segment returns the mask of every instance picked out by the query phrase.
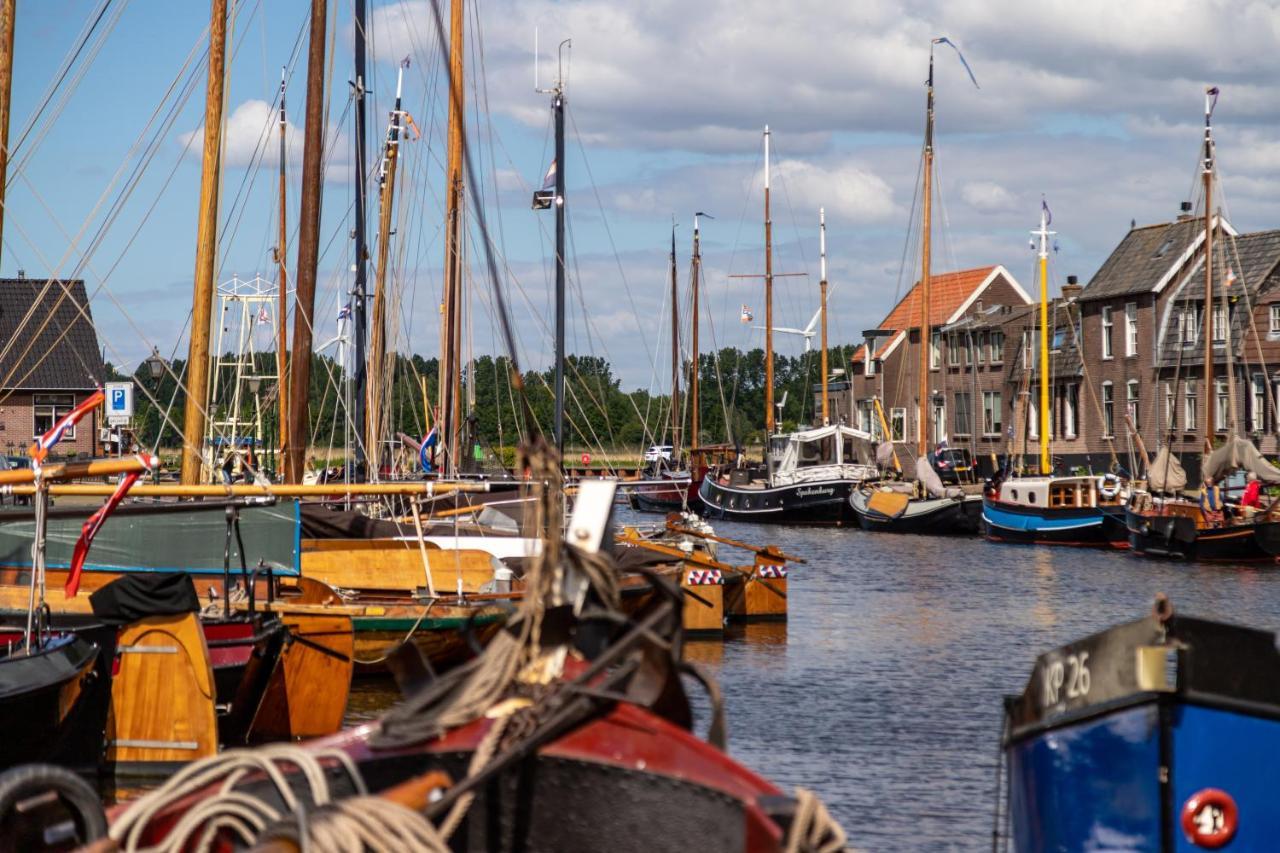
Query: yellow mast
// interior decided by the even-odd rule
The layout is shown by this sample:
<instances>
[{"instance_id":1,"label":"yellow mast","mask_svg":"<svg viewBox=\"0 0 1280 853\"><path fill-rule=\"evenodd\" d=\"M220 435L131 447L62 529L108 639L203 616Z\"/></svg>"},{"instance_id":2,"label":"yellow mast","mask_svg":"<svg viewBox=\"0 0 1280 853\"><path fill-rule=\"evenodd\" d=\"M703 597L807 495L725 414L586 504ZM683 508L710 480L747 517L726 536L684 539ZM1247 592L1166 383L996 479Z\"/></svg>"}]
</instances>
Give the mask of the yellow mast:
<instances>
[{"instance_id":1,"label":"yellow mast","mask_svg":"<svg viewBox=\"0 0 1280 853\"><path fill-rule=\"evenodd\" d=\"M443 325L440 348L437 419L441 428L439 439L444 451L444 470L455 473L463 464L460 446L460 436L462 415L460 362L461 356L460 335L461 323L463 160L465 120L464 97L464 0L451 0L450 31L450 94L447 143L446 227L443 308Z\"/></svg>"},{"instance_id":2,"label":"yellow mast","mask_svg":"<svg viewBox=\"0 0 1280 853\"><path fill-rule=\"evenodd\" d=\"M202 171L191 327L188 358L181 472L181 484L190 486L201 482L206 423L205 414L209 376L209 336L217 252L217 225L221 136L224 95L227 0L211 0L209 56L203 143Z\"/></svg>"},{"instance_id":3,"label":"yellow mast","mask_svg":"<svg viewBox=\"0 0 1280 853\"><path fill-rule=\"evenodd\" d=\"M1050 398L1048 282L1047 270L1048 238L1056 232L1047 231L1051 218L1047 205L1042 201L1040 229L1031 233L1039 238L1040 311L1039 316L1039 423L1040 473L1047 476L1053 472L1050 450Z\"/></svg>"}]
</instances>

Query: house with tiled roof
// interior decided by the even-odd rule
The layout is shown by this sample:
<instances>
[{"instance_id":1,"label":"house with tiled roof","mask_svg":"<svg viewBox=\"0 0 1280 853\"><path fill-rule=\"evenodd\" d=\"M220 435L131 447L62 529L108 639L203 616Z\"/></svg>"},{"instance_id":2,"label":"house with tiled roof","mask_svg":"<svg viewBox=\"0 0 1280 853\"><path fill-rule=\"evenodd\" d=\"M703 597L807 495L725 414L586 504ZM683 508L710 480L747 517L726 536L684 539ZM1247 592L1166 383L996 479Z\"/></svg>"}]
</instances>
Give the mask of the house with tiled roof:
<instances>
[{"instance_id":1,"label":"house with tiled roof","mask_svg":"<svg viewBox=\"0 0 1280 853\"><path fill-rule=\"evenodd\" d=\"M958 344L948 350L943 331L969 314L1023 308L1031 303L1030 297L1003 265L993 265L931 275L927 315L931 326L929 362L931 445L953 434L957 425L971 432L987 436L989 444L1002 434L1006 408L1002 391L957 398L952 387L962 362L949 363L968 352L981 373L983 386L1002 386L1009 344L998 333L984 335L981 355ZM910 446L916 443L920 360L920 285L917 281L877 327L881 335L871 337L871 351L866 343L854 354L842 401L853 424L877 435L884 432L873 401L880 400L886 423L894 441Z\"/></svg>"},{"instance_id":2,"label":"house with tiled roof","mask_svg":"<svg viewBox=\"0 0 1280 853\"><path fill-rule=\"evenodd\" d=\"M84 282L19 278L0 280L0 448L7 456L24 454L35 436L47 431L57 420L88 396L104 381L104 365ZM98 419L96 413L69 430L55 450L55 456L92 454L97 444Z\"/></svg>"}]
</instances>

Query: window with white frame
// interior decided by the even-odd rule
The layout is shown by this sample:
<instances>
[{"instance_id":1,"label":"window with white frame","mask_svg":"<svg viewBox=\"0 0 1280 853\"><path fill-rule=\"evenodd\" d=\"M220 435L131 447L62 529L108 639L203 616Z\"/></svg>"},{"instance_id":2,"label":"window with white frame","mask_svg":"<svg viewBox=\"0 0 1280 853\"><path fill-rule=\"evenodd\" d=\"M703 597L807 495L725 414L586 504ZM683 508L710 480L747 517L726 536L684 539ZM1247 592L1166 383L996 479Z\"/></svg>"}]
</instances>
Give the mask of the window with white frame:
<instances>
[{"instance_id":1,"label":"window with white frame","mask_svg":"<svg viewBox=\"0 0 1280 853\"><path fill-rule=\"evenodd\" d=\"M1198 429L1198 404L1199 398L1195 381L1190 381L1185 382L1184 395L1184 421L1181 429L1187 432L1193 432Z\"/></svg>"},{"instance_id":2,"label":"window with white frame","mask_svg":"<svg viewBox=\"0 0 1280 853\"><path fill-rule=\"evenodd\" d=\"M1073 439L1077 437L1078 421L1077 416L1079 387L1074 383L1069 383L1064 386L1062 416L1064 438Z\"/></svg>"},{"instance_id":3,"label":"window with white frame","mask_svg":"<svg viewBox=\"0 0 1280 853\"><path fill-rule=\"evenodd\" d=\"M1177 421L1177 408L1175 387L1173 383L1167 382L1164 385L1164 428L1171 431L1176 429Z\"/></svg>"},{"instance_id":4,"label":"window with white frame","mask_svg":"<svg viewBox=\"0 0 1280 853\"><path fill-rule=\"evenodd\" d=\"M1138 380L1128 380L1126 388L1126 412L1129 423L1135 432L1139 431L1139 384Z\"/></svg>"},{"instance_id":5,"label":"window with white frame","mask_svg":"<svg viewBox=\"0 0 1280 853\"><path fill-rule=\"evenodd\" d=\"M1274 303L1269 306L1269 333L1280 335L1280 303Z\"/></svg>"},{"instance_id":6,"label":"window with white frame","mask_svg":"<svg viewBox=\"0 0 1280 853\"><path fill-rule=\"evenodd\" d=\"M38 437L51 430L58 420L70 413L75 404L74 394L34 394L33 399L33 436ZM76 427L72 423L63 435L62 439L74 439Z\"/></svg>"},{"instance_id":7,"label":"window with white frame","mask_svg":"<svg viewBox=\"0 0 1280 853\"><path fill-rule=\"evenodd\" d=\"M938 331L933 331L931 335L930 346L929 363L931 369L938 369L941 364L941 333Z\"/></svg>"},{"instance_id":8,"label":"window with white frame","mask_svg":"<svg viewBox=\"0 0 1280 853\"><path fill-rule=\"evenodd\" d=\"M989 341L989 361L993 364L1000 364L1003 360L1003 353L1004 339L1003 332L998 330L994 330L990 332Z\"/></svg>"},{"instance_id":9,"label":"window with white frame","mask_svg":"<svg viewBox=\"0 0 1280 853\"><path fill-rule=\"evenodd\" d=\"M970 334L969 338L969 342L974 351L974 360L976 364L981 365L985 362L986 333L981 333L977 335Z\"/></svg>"},{"instance_id":10,"label":"window with white frame","mask_svg":"<svg viewBox=\"0 0 1280 853\"><path fill-rule=\"evenodd\" d=\"M1103 429L1104 437L1110 437L1114 435L1114 390L1112 382L1108 381L1103 381L1101 388L1101 402L1103 422Z\"/></svg>"},{"instance_id":11,"label":"window with white frame","mask_svg":"<svg viewBox=\"0 0 1280 853\"><path fill-rule=\"evenodd\" d=\"M1212 339L1215 344L1225 342L1227 324L1225 307L1220 304L1214 304L1212 314Z\"/></svg>"},{"instance_id":12,"label":"window with white frame","mask_svg":"<svg viewBox=\"0 0 1280 853\"><path fill-rule=\"evenodd\" d=\"M1137 305L1134 301L1125 304L1125 328L1126 332L1125 345L1125 351L1126 357L1135 357L1138 353L1138 318Z\"/></svg>"},{"instance_id":13,"label":"window with white frame","mask_svg":"<svg viewBox=\"0 0 1280 853\"><path fill-rule=\"evenodd\" d=\"M1267 407L1265 377L1260 374L1255 374L1251 378L1250 432L1261 433L1265 431Z\"/></svg>"},{"instance_id":14,"label":"window with white frame","mask_svg":"<svg viewBox=\"0 0 1280 853\"><path fill-rule=\"evenodd\" d=\"M1001 392L983 391L983 434L990 436L996 436L1001 433L1002 423L1002 399Z\"/></svg>"},{"instance_id":15,"label":"window with white frame","mask_svg":"<svg viewBox=\"0 0 1280 853\"><path fill-rule=\"evenodd\" d=\"M892 408L891 413L890 422L891 440L900 442L906 440L906 408Z\"/></svg>"},{"instance_id":16,"label":"window with white frame","mask_svg":"<svg viewBox=\"0 0 1280 853\"><path fill-rule=\"evenodd\" d=\"M1215 422L1214 426L1216 432L1225 432L1227 428L1229 405L1228 387L1226 381L1216 380L1214 384L1215 392L1215 407L1214 412Z\"/></svg>"},{"instance_id":17,"label":"window with white frame","mask_svg":"<svg viewBox=\"0 0 1280 853\"><path fill-rule=\"evenodd\" d=\"M1101 324L1102 358L1107 359L1113 358L1113 352L1112 333L1113 329L1112 306L1103 306L1101 309Z\"/></svg>"},{"instance_id":18,"label":"window with white frame","mask_svg":"<svg viewBox=\"0 0 1280 853\"><path fill-rule=\"evenodd\" d=\"M1198 315L1195 309L1191 308L1183 308L1180 313L1180 335L1181 343L1185 346L1192 346L1198 341Z\"/></svg>"}]
</instances>

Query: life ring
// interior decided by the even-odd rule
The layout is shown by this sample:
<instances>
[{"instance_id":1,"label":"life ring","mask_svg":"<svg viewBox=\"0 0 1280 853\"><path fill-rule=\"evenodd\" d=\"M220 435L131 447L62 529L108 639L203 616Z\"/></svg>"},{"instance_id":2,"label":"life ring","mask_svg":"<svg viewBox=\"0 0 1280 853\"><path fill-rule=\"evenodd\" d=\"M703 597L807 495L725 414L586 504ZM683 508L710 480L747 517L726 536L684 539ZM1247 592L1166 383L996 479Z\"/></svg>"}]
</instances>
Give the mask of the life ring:
<instances>
[{"instance_id":1,"label":"life ring","mask_svg":"<svg viewBox=\"0 0 1280 853\"><path fill-rule=\"evenodd\" d=\"M1121 481L1115 474L1107 473L1102 476L1099 488L1099 495L1106 500L1110 500L1114 499L1119 495L1121 487Z\"/></svg>"},{"instance_id":2,"label":"life ring","mask_svg":"<svg viewBox=\"0 0 1280 853\"><path fill-rule=\"evenodd\" d=\"M51 820L55 821L69 833L67 840L80 847L105 838L107 834L107 821L97 791L77 775L61 767L45 764L29 764L15 767L0 774L0 837L4 838L6 849L38 849Z\"/></svg>"},{"instance_id":3,"label":"life ring","mask_svg":"<svg viewBox=\"0 0 1280 853\"><path fill-rule=\"evenodd\" d=\"M1217 849L1223 847L1233 839L1238 825L1238 809L1232 797L1220 789L1206 788L1195 793L1184 804L1181 815L1181 826L1189 841L1198 846L1208 849Z\"/></svg>"}]
</instances>

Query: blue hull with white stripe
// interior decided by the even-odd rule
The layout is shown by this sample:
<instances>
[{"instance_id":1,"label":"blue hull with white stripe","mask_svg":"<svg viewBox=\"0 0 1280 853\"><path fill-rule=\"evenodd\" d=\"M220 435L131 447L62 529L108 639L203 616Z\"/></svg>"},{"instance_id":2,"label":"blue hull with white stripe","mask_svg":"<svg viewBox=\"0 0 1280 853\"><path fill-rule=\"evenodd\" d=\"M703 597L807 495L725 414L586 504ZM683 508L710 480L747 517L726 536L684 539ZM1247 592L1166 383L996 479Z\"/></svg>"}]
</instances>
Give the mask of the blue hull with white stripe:
<instances>
[{"instance_id":1,"label":"blue hull with white stripe","mask_svg":"<svg viewBox=\"0 0 1280 853\"><path fill-rule=\"evenodd\" d=\"M1128 531L1125 523L1123 507L1040 508L1009 504L995 499L988 495L983 498L983 524L986 538L993 541L1021 543L1125 548L1128 544Z\"/></svg>"}]
</instances>

